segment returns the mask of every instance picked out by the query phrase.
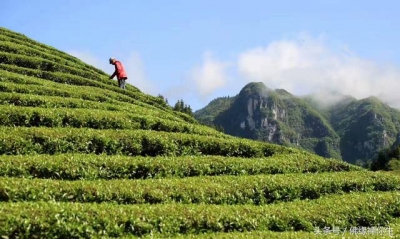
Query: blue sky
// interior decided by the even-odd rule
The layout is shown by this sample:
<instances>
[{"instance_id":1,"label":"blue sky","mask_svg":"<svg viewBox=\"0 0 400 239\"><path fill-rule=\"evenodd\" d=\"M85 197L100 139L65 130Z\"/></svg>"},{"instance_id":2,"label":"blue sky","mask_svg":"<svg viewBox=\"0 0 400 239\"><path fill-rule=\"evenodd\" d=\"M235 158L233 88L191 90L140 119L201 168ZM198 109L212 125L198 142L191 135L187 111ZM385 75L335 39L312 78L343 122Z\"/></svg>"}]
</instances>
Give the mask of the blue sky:
<instances>
[{"instance_id":1,"label":"blue sky","mask_svg":"<svg viewBox=\"0 0 400 239\"><path fill-rule=\"evenodd\" d=\"M114 68L107 63L109 57L113 56L121 60L129 72L129 83L152 95L162 94L169 99L170 105L180 98L197 110L216 97L237 94L244 85L252 81L263 81L270 89L283 88L296 95L333 91L361 98L376 95L393 106L400 107L400 97L396 90L400 88L400 14L400 1L318 0L291 1L245 0L187 0L151 1L121 0L117 1L93 0L0 0L0 25L71 54L111 74ZM327 100L326 93L322 99Z\"/></svg>"}]
</instances>

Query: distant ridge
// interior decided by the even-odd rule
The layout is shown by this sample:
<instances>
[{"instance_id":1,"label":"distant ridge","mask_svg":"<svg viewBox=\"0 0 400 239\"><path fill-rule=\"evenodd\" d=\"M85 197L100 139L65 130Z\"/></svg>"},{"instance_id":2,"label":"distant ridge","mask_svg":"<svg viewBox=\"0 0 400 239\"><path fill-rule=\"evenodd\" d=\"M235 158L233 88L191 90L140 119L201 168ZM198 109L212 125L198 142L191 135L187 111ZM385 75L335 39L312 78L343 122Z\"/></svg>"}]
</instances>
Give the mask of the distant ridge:
<instances>
[{"instance_id":1,"label":"distant ridge","mask_svg":"<svg viewBox=\"0 0 400 239\"><path fill-rule=\"evenodd\" d=\"M353 97L336 94L330 96L330 105L317 99L318 95L311 95L304 97L297 97L283 89L271 90L262 83L248 83L235 97L218 98L202 109L195 112L195 118L201 123L223 129L227 133L232 135L290 146L302 148L325 157L341 158L349 163L365 163L376 157L381 150L393 144L400 129L400 111L392 108L382 102L376 97L372 96L365 99L357 100Z\"/></svg>"}]
</instances>

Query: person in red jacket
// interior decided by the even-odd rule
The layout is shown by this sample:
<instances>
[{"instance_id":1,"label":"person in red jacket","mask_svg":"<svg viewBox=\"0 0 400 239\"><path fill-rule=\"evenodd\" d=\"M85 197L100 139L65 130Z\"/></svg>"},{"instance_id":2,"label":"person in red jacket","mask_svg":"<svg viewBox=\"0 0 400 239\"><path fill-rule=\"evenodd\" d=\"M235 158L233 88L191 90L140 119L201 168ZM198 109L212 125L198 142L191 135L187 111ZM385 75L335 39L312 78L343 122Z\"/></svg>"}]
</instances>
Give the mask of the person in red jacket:
<instances>
[{"instance_id":1,"label":"person in red jacket","mask_svg":"<svg viewBox=\"0 0 400 239\"><path fill-rule=\"evenodd\" d=\"M111 75L109 79L113 79L116 75L117 76L118 84L120 88L125 89L126 81L128 78L123 65L120 61L116 60L113 56L109 59L109 63L115 66L115 70L113 74Z\"/></svg>"}]
</instances>

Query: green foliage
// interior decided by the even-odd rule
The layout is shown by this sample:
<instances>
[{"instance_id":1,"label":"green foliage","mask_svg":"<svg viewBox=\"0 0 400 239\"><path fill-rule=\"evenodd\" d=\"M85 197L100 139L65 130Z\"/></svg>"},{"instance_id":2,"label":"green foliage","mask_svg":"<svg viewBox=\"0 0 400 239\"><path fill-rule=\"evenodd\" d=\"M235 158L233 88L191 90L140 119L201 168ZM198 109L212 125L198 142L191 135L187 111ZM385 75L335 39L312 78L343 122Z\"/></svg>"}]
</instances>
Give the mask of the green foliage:
<instances>
[{"instance_id":1,"label":"green foliage","mask_svg":"<svg viewBox=\"0 0 400 239\"><path fill-rule=\"evenodd\" d=\"M239 95L244 96L245 96L264 95L270 92L272 90L267 87L261 82L250 82L252 83L248 83L240 92Z\"/></svg>"},{"instance_id":2,"label":"green foliage","mask_svg":"<svg viewBox=\"0 0 400 239\"><path fill-rule=\"evenodd\" d=\"M391 158L393 159L389 160L388 165L388 170L395 171L400 171L400 160L395 158Z\"/></svg>"},{"instance_id":3,"label":"green foliage","mask_svg":"<svg viewBox=\"0 0 400 239\"><path fill-rule=\"evenodd\" d=\"M197 239L224 239L228 238L243 239L257 239L261 238L278 239L315 239L328 238L332 239L337 238L357 238L361 239L391 238L395 238L400 232L400 220L396 219L387 225L380 227L346 227L348 228L334 226L325 228L315 227L314 231L310 232L298 231L277 232L273 231L251 231L219 233L208 233L193 235L181 235L173 238L178 239L184 238ZM362 233L364 229L365 234ZM388 232L390 228L391 232Z\"/></svg>"},{"instance_id":4,"label":"green foliage","mask_svg":"<svg viewBox=\"0 0 400 239\"><path fill-rule=\"evenodd\" d=\"M168 110L164 101L156 97L144 96L141 94L118 88L117 86L103 76L96 81L86 78L80 76L76 76L68 73L58 72L51 72L39 70L31 69L9 65L5 65L1 64L0 69L11 71L15 73L40 78L59 83L70 85L89 86L106 89L120 93L119 96L125 98L130 100L128 101L136 101L134 100L145 102L145 103L164 110ZM128 87L128 89L136 90L134 88ZM12 77L12 74L7 74L7 75ZM107 82L101 82L101 79ZM32 78L33 82L36 78Z\"/></svg>"},{"instance_id":5,"label":"green foliage","mask_svg":"<svg viewBox=\"0 0 400 239\"><path fill-rule=\"evenodd\" d=\"M325 137L320 139L319 138L318 144L315 146L314 151L319 155L325 155L326 157L335 158L341 158L338 142L339 141L335 138Z\"/></svg>"},{"instance_id":6,"label":"green foliage","mask_svg":"<svg viewBox=\"0 0 400 239\"><path fill-rule=\"evenodd\" d=\"M12 39L8 38L4 38L1 34L0 39L2 40L0 43L0 50L4 52L11 53L44 59L60 64L73 67L76 69L80 69L94 73L101 74L105 73L95 68L90 67L87 65L78 61L73 62L69 59L66 59L63 57L58 56L58 54L54 54L54 52L47 49L36 49L32 45L26 46L24 42L11 42Z\"/></svg>"},{"instance_id":7,"label":"green foliage","mask_svg":"<svg viewBox=\"0 0 400 239\"><path fill-rule=\"evenodd\" d=\"M113 90L126 95L131 98L141 101L164 110L169 110L165 101L157 97L149 97L148 95L142 94L136 87L128 86L128 91L117 88L115 83L108 80L108 75L95 73L72 67L35 57L21 56L23 55L3 52L0 51L0 60L6 64L0 64L0 69L11 71L19 75L7 73L5 76L17 78L21 74L36 77L60 83L77 85L82 86L93 86ZM196 122L192 117L183 116L184 119L189 122ZM129 90L136 91L133 93Z\"/></svg>"},{"instance_id":8,"label":"green foliage","mask_svg":"<svg viewBox=\"0 0 400 239\"><path fill-rule=\"evenodd\" d=\"M371 169L374 170L398 170L400 169L399 165L400 159L400 146L396 146L391 148L387 148L379 152L378 156L374 159L371 165Z\"/></svg>"},{"instance_id":9,"label":"green foliage","mask_svg":"<svg viewBox=\"0 0 400 239\"><path fill-rule=\"evenodd\" d=\"M54 108L53 109L43 108L4 106L0 106L0 126L41 127L66 127L102 129L137 129L152 130L170 132L193 133L193 134L215 136L228 137L219 132L203 126L190 124L186 122L178 122L168 119L162 119L161 117L143 116L140 111L133 113L125 113L117 111L110 111L91 109L92 110L82 109Z\"/></svg>"},{"instance_id":10,"label":"green foliage","mask_svg":"<svg viewBox=\"0 0 400 239\"><path fill-rule=\"evenodd\" d=\"M42 202L0 203L0 212L2 218L0 225L0 234L4 236L19 236L48 238L55 237L93 237L106 236L110 237L131 236L140 236L158 233L168 236L180 234L196 234L208 232L225 232L259 230L284 231L296 231L300 230L312 232L314 227L337 226L343 228L357 225L368 226L385 225L396 218L400 209L400 200L397 192L380 193L355 193L348 195L337 195L310 201L297 201L286 205L276 204L265 206L241 205L208 205L204 204L196 205L174 204L140 205L121 205L109 204Z\"/></svg>"},{"instance_id":11,"label":"green foliage","mask_svg":"<svg viewBox=\"0 0 400 239\"><path fill-rule=\"evenodd\" d=\"M156 157L144 157L138 156L134 157L118 155L108 155L78 154L75 153L71 154L49 155L28 155L24 156L20 155L16 156L12 155L0 157L0 176L7 177L44 178L66 180L123 179L137 179L160 178L206 176L238 175L281 174L304 173L316 173L350 171L358 171L362 170L361 168L338 160L327 160L318 156L306 153L276 154L268 158L253 158L250 160L247 158L212 156L204 156Z\"/></svg>"},{"instance_id":12,"label":"green foliage","mask_svg":"<svg viewBox=\"0 0 400 239\"><path fill-rule=\"evenodd\" d=\"M190 116L193 116L193 113L191 108L190 105L185 104L183 100L181 99L182 100L178 100L175 104L173 108L173 110L184 113Z\"/></svg>"},{"instance_id":13,"label":"green foliage","mask_svg":"<svg viewBox=\"0 0 400 239\"><path fill-rule=\"evenodd\" d=\"M247 176L238 177L234 176L208 177L197 177L177 179L135 180L55 181L40 179L28 179L0 178L0 201L51 201L74 202L93 202L102 203L107 202L124 204L163 203L170 203L221 204L248 204L262 205L281 201L285 202L297 200L316 199L329 194L356 192L389 191L400 189L400 177L393 177L392 175L369 172L346 172L342 173L308 174L298 175L289 174L285 175L269 175Z\"/></svg>"},{"instance_id":14,"label":"green foliage","mask_svg":"<svg viewBox=\"0 0 400 239\"><path fill-rule=\"evenodd\" d=\"M132 109L132 105L142 106L141 111L149 112L149 114L164 117L171 116L168 118L180 121L184 120L191 123L195 123L194 119L186 115L182 115L169 109L161 109L157 107L144 103L138 99L132 99L131 97L117 93L111 90L102 90L102 92L98 92L98 88L94 86L79 86L66 84L62 86L58 83L48 81L47 82L35 77L22 77L18 74L2 71L0 69L0 89L4 92L22 93L32 95L55 96L62 96L68 98L72 98L88 100L99 102L115 103L118 106L124 106Z\"/></svg>"},{"instance_id":15,"label":"green foliage","mask_svg":"<svg viewBox=\"0 0 400 239\"><path fill-rule=\"evenodd\" d=\"M28 55L42 57L46 59L48 58L43 56L38 53L39 51L41 54L46 53L49 55L59 57L64 60L67 61L66 64L74 64L78 65L83 66L85 70L90 70L96 72L100 74L105 74L104 72L94 67L84 63L77 58L46 45L40 43L30 39L24 36L20 36L3 28L0 27L0 40L4 43L12 44L14 51L14 53L18 53L24 55ZM7 50L7 48L10 49L10 47L5 48L3 47L1 51L9 52L13 52L13 51ZM31 52L34 51L34 53ZM51 59L54 60L54 58Z\"/></svg>"},{"instance_id":16,"label":"green foliage","mask_svg":"<svg viewBox=\"0 0 400 239\"><path fill-rule=\"evenodd\" d=\"M161 99L161 100L165 102L165 104L167 104L168 106L169 102L168 104L168 99L163 96L164 95L158 94L158 96L157 97Z\"/></svg>"},{"instance_id":17,"label":"green foliage","mask_svg":"<svg viewBox=\"0 0 400 239\"><path fill-rule=\"evenodd\" d=\"M96 130L84 128L41 128L32 127L28 128L20 127L14 128L2 127L0 130L0 136L3 140L0 143L0 154L23 154L32 153L47 154L68 153L77 152L81 153L139 155L148 155L152 156L161 155L183 155L194 154L248 157L255 157L270 156L277 153L289 153L293 150L275 145L264 144L244 139L226 138L181 133L165 132L145 130Z\"/></svg>"},{"instance_id":18,"label":"green foliage","mask_svg":"<svg viewBox=\"0 0 400 239\"><path fill-rule=\"evenodd\" d=\"M332 109L332 114L331 121L333 126L341 138L341 151L344 160L354 163L358 159L365 161L378 157L379 152L385 148L389 147L395 138L400 126L400 112L384 104L375 97L370 97L365 99L357 101L353 101L341 107Z\"/></svg>"},{"instance_id":19,"label":"green foliage","mask_svg":"<svg viewBox=\"0 0 400 239\"><path fill-rule=\"evenodd\" d=\"M207 106L195 112L194 113L194 117L201 123L210 126L217 127L223 130L223 126L215 126L213 121L217 115L228 108L233 101L234 101L235 97L231 97L227 96L228 97L220 97L211 101Z\"/></svg>"}]
</instances>

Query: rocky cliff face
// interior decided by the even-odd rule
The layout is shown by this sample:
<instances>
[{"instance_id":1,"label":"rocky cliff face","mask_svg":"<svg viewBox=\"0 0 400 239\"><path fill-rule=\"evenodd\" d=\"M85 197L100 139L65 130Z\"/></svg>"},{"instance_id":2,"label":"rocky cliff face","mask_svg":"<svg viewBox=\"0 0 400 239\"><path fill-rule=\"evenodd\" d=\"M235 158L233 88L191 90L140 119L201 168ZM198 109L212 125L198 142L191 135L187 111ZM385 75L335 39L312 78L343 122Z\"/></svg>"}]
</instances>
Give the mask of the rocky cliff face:
<instances>
[{"instance_id":1,"label":"rocky cliff face","mask_svg":"<svg viewBox=\"0 0 400 239\"><path fill-rule=\"evenodd\" d=\"M354 148L358 151L363 153L363 158L368 158L373 157L374 152L375 152L380 149L385 148L390 146L390 138L388 135L387 131L384 129L377 129L377 132L375 136L369 137L357 142L354 142ZM378 116L376 115L378 114L374 113L370 115L370 125L375 125L377 126L383 124L383 118L382 116Z\"/></svg>"},{"instance_id":2,"label":"rocky cliff face","mask_svg":"<svg viewBox=\"0 0 400 239\"><path fill-rule=\"evenodd\" d=\"M231 103L230 107L215 117L214 123L224 128L225 132L232 135L254 139L296 147L301 147L326 157L333 157L340 158L339 141L338 137L321 115L305 103L300 99L283 90L271 90L261 83L250 83L244 87Z\"/></svg>"},{"instance_id":3,"label":"rocky cliff face","mask_svg":"<svg viewBox=\"0 0 400 239\"><path fill-rule=\"evenodd\" d=\"M396 148L400 146L400 132L399 132L396 137L396 140L391 147L391 149L392 149Z\"/></svg>"},{"instance_id":4,"label":"rocky cliff face","mask_svg":"<svg viewBox=\"0 0 400 239\"><path fill-rule=\"evenodd\" d=\"M274 141L277 137L278 124L277 123L278 120L284 122L287 116L285 109L278 108L276 104L268 105L266 96L260 96L258 99L251 96L247 100L247 115L244 120L240 124L240 128L243 130L249 129L251 131L259 129L264 129L267 133L266 137L268 141ZM269 119L266 115L262 115L261 112L265 110L272 112Z\"/></svg>"}]
</instances>

